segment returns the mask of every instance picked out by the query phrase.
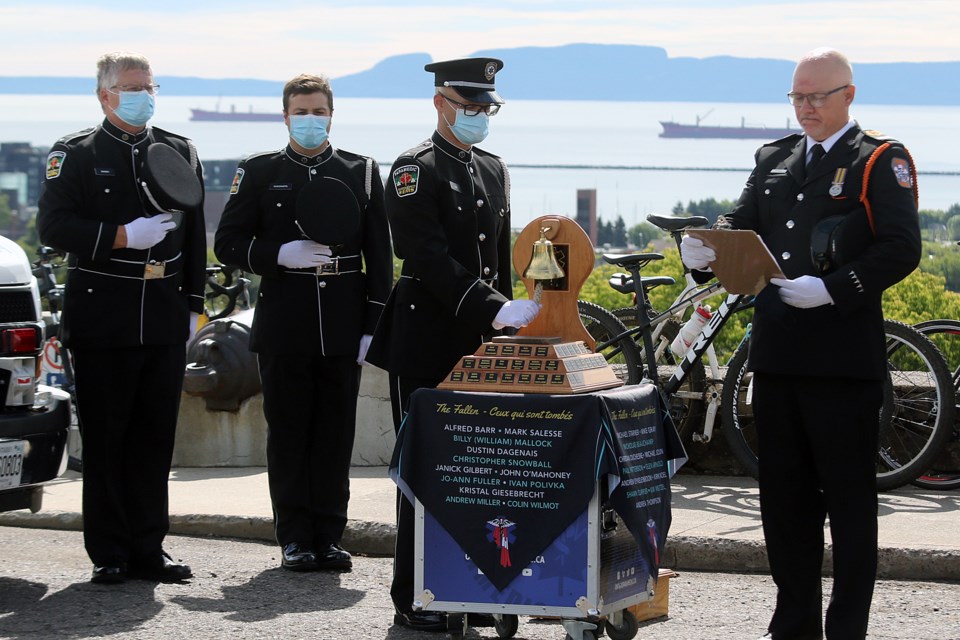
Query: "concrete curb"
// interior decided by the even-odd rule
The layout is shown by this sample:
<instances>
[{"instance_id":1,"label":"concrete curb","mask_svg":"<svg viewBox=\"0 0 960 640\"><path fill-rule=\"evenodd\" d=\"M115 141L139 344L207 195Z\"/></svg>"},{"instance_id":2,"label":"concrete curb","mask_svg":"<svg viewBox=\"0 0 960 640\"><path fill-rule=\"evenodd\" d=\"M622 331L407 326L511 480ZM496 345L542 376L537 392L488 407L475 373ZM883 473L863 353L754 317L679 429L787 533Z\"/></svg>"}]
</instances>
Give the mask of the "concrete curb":
<instances>
[{"instance_id":1,"label":"concrete curb","mask_svg":"<svg viewBox=\"0 0 960 640\"><path fill-rule=\"evenodd\" d=\"M763 542L750 540L688 536L669 537L663 552L662 565L676 570L769 573L769 567ZM960 581L960 551L924 548L898 548L884 547L878 551L878 577L882 579ZM272 519L260 516L238 516L187 514L170 516L170 533L198 537L220 537L256 540L275 545ZM345 548L354 553L372 556L393 556L396 530L393 524L355 520L350 520L347 525L343 542ZM81 513L60 511L44 511L39 513L11 512L0 515L0 526L82 531ZM832 560L832 549L827 545L824 556L824 574L829 576Z\"/></svg>"}]
</instances>

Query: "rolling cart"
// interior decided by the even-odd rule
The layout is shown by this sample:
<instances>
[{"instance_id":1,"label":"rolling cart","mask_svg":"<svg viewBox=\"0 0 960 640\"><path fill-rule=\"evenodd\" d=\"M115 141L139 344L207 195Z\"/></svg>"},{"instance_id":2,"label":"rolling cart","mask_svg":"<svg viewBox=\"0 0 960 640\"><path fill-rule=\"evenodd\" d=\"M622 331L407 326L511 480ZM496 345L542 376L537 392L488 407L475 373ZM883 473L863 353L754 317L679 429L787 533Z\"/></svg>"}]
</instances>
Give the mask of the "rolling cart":
<instances>
[{"instance_id":1,"label":"rolling cart","mask_svg":"<svg viewBox=\"0 0 960 640\"><path fill-rule=\"evenodd\" d=\"M653 598L654 580L634 538L614 511L601 505L598 486L587 508L501 592L495 588L453 539L418 500L416 504L414 610L448 613L448 629L452 640L461 640L470 624L470 613L493 614L498 637L511 638L518 631L519 616L559 618L569 640L595 640L604 631L613 640L632 640L638 631L638 621L628 607ZM487 523L508 530L512 522Z\"/></svg>"}]
</instances>

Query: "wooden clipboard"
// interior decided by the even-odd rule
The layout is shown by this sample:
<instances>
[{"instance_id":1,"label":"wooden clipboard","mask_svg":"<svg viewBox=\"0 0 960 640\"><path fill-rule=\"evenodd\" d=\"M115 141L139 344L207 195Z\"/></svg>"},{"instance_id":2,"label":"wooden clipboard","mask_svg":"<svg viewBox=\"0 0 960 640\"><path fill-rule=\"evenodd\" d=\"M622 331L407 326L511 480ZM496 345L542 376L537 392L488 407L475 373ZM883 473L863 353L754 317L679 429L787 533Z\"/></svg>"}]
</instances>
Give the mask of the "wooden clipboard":
<instances>
[{"instance_id":1,"label":"wooden clipboard","mask_svg":"<svg viewBox=\"0 0 960 640\"><path fill-rule=\"evenodd\" d=\"M767 284L771 278L785 278L776 260L762 240L754 231L748 230L698 229L688 229L686 233L703 241L705 245L715 250L717 258L709 266L728 293L757 295Z\"/></svg>"}]
</instances>

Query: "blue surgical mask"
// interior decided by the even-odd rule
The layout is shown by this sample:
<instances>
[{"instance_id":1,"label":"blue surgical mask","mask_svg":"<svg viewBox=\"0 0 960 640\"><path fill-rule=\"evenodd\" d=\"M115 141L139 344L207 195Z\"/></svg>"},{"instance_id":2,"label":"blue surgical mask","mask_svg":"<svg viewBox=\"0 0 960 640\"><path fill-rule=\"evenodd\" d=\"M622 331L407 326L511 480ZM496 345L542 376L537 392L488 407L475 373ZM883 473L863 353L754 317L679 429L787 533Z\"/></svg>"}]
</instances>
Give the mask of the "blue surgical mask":
<instances>
[{"instance_id":1,"label":"blue surgical mask","mask_svg":"<svg viewBox=\"0 0 960 640\"><path fill-rule=\"evenodd\" d=\"M145 91L121 91L119 94L119 103L117 107L114 111L115 115L124 122L132 126L144 126L154 114L155 103L155 99L153 95Z\"/></svg>"},{"instance_id":2,"label":"blue surgical mask","mask_svg":"<svg viewBox=\"0 0 960 640\"><path fill-rule=\"evenodd\" d=\"M315 149L321 147L328 138L327 128L331 119L327 116L320 116L308 114L289 116L290 130L290 136L296 143L305 149Z\"/></svg>"},{"instance_id":3,"label":"blue surgical mask","mask_svg":"<svg viewBox=\"0 0 960 640\"><path fill-rule=\"evenodd\" d=\"M451 131L460 142L466 145L472 145L483 141L487 136L489 132L489 115L481 112L473 116L465 116L463 109L457 109L454 124L450 125L448 121Z\"/></svg>"}]
</instances>

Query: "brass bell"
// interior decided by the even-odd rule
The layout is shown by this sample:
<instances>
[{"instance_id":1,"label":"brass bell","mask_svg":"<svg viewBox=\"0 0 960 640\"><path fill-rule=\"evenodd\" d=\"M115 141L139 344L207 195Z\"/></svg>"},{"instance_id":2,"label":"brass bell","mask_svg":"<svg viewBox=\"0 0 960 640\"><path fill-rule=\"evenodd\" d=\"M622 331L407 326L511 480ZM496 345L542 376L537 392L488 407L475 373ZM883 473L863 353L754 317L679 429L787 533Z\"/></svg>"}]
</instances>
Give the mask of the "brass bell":
<instances>
[{"instance_id":1,"label":"brass bell","mask_svg":"<svg viewBox=\"0 0 960 640\"><path fill-rule=\"evenodd\" d=\"M564 277L564 271L557 262L553 245L544 235L551 227L541 227L540 232L540 239L533 243L533 251L530 262L524 272L522 277L537 281L553 280Z\"/></svg>"}]
</instances>

